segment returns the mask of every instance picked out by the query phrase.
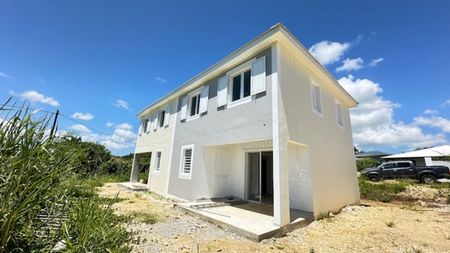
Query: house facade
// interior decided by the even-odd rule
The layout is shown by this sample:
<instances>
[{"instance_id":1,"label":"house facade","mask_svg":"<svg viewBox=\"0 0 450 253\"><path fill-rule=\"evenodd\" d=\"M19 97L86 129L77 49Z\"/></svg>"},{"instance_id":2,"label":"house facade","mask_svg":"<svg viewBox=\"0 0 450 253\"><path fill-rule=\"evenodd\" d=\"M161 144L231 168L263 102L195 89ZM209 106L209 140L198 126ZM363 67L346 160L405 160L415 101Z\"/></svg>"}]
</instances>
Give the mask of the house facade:
<instances>
[{"instance_id":1,"label":"house facade","mask_svg":"<svg viewBox=\"0 0 450 253\"><path fill-rule=\"evenodd\" d=\"M148 189L162 195L187 201L203 199L233 197L264 204L273 205L274 224L281 226L289 223L290 209L297 209L314 213L316 217L350 204L359 203L359 196L349 114L349 109L358 103L342 88L331 74L315 60L293 35L283 25L277 24L270 29L140 112L138 116L141 121L130 182L137 182L139 158L145 155L151 155Z\"/></svg>"}]
</instances>

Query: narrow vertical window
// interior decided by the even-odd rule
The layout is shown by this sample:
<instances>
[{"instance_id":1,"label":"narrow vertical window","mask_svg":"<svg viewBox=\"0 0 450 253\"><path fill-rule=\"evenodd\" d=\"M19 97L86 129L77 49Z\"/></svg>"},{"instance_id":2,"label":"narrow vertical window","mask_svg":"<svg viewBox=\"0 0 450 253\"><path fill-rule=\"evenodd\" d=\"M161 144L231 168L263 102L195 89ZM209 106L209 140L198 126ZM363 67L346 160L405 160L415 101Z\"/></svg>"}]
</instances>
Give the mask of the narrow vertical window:
<instances>
[{"instance_id":1,"label":"narrow vertical window","mask_svg":"<svg viewBox=\"0 0 450 253\"><path fill-rule=\"evenodd\" d=\"M155 169L154 167L155 172L159 172L161 167L161 159L162 153L163 152L159 151L157 153L156 151L155 162Z\"/></svg>"},{"instance_id":2,"label":"narrow vertical window","mask_svg":"<svg viewBox=\"0 0 450 253\"><path fill-rule=\"evenodd\" d=\"M159 120L159 126L160 128L164 126L165 112L165 110L161 110L163 111L160 111Z\"/></svg>"},{"instance_id":3,"label":"narrow vertical window","mask_svg":"<svg viewBox=\"0 0 450 253\"><path fill-rule=\"evenodd\" d=\"M193 158L194 146L192 145L184 145L186 146L182 146L181 155L180 167L179 176L181 178L187 179L191 179L192 170L193 162Z\"/></svg>"},{"instance_id":4,"label":"narrow vertical window","mask_svg":"<svg viewBox=\"0 0 450 253\"><path fill-rule=\"evenodd\" d=\"M251 90L251 71L249 70L245 72L244 73L244 77L243 75L244 82L243 97L247 97L250 96Z\"/></svg>"},{"instance_id":5,"label":"narrow vertical window","mask_svg":"<svg viewBox=\"0 0 450 253\"><path fill-rule=\"evenodd\" d=\"M232 101L235 101L240 99L241 91L241 75L236 75L238 76L233 77L232 86Z\"/></svg>"},{"instance_id":6,"label":"narrow vertical window","mask_svg":"<svg viewBox=\"0 0 450 253\"><path fill-rule=\"evenodd\" d=\"M194 116L198 114L199 112L200 94L194 94L196 95L192 95L190 99L190 116Z\"/></svg>"}]
</instances>

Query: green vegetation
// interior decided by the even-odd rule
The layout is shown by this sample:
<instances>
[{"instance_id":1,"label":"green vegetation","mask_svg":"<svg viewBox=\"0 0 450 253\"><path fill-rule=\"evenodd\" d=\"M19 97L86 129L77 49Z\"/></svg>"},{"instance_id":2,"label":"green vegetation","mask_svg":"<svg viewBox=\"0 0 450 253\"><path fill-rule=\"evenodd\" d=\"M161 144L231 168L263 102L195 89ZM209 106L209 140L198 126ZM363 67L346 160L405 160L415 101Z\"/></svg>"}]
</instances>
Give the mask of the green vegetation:
<instances>
[{"instance_id":1,"label":"green vegetation","mask_svg":"<svg viewBox=\"0 0 450 253\"><path fill-rule=\"evenodd\" d=\"M405 190L408 185L414 184L414 181L408 180L401 180L394 182L379 182L375 183L370 181L363 177L359 177L359 182L361 198L366 199L385 202L391 202L395 197L395 195Z\"/></svg>"},{"instance_id":2,"label":"green vegetation","mask_svg":"<svg viewBox=\"0 0 450 253\"><path fill-rule=\"evenodd\" d=\"M372 167L376 167L380 164L376 159L372 158L363 158L361 159L357 159L356 162L357 170L360 171L364 169Z\"/></svg>"},{"instance_id":3,"label":"green vegetation","mask_svg":"<svg viewBox=\"0 0 450 253\"><path fill-rule=\"evenodd\" d=\"M53 139L48 136L49 123L51 118L48 114L39 119L25 107L17 109L16 105L8 101L0 109L0 180L0 252L48 252L57 244L63 245L64 252L129 252L130 235L122 225L128 218L118 216L113 213L111 206L117 199L108 200L98 197L94 188L102 185L106 181L127 180L132 160L112 156L104 146L98 144L84 142L70 135Z\"/></svg>"},{"instance_id":4,"label":"green vegetation","mask_svg":"<svg viewBox=\"0 0 450 253\"><path fill-rule=\"evenodd\" d=\"M159 217L157 215L149 213L141 212L134 212L132 215L133 219L147 224L153 224L159 221Z\"/></svg>"}]
</instances>

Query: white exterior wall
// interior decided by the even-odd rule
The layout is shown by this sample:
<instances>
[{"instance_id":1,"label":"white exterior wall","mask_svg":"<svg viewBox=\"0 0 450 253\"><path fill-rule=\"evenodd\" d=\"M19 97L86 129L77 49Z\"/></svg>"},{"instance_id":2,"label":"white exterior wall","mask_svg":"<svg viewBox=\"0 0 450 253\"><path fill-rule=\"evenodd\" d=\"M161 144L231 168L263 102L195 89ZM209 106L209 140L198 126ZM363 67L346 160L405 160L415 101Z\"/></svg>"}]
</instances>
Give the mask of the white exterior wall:
<instances>
[{"instance_id":1,"label":"white exterior wall","mask_svg":"<svg viewBox=\"0 0 450 253\"><path fill-rule=\"evenodd\" d=\"M304 210L308 210L312 208L316 217L323 213L338 209L349 204L359 203L359 187L358 187L350 121L348 108L343 105L344 128L337 127L335 97L325 86L321 80L316 79L316 83L320 85L322 93L322 104L323 116L319 116L312 110L311 95L311 86L314 73L307 69L296 57L294 53L290 53L287 49L281 46L280 75L280 84L288 131L288 137L291 142L300 144L289 145L289 159L291 191L298 188L297 196L290 195L295 205ZM294 180L292 176L298 177L300 181Z\"/></svg>"},{"instance_id":2,"label":"white exterior wall","mask_svg":"<svg viewBox=\"0 0 450 253\"><path fill-rule=\"evenodd\" d=\"M183 199L190 200L230 196L243 197L245 181L245 151L237 144L248 142L272 139L272 111L271 88L271 68L270 47L242 62L255 58L266 57L266 92L257 95L252 101L239 105L222 109L217 107L217 82L228 70L204 84L209 86L208 113L196 119L181 122L180 116L176 117L177 123L174 139L172 162L168 188L169 194ZM191 179L180 178L179 174L181 158L181 151L182 145L194 145ZM232 69L240 65L235 65ZM179 98L180 102L183 96Z\"/></svg>"},{"instance_id":3,"label":"white exterior wall","mask_svg":"<svg viewBox=\"0 0 450 253\"><path fill-rule=\"evenodd\" d=\"M159 125L155 132L151 126L149 126L149 131L145 133L139 133L136 143L135 154L151 152L152 154L149 171L148 186L150 190L162 195L165 195L167 190L167 183L171 151L171 147L176 121L176 110L177 106L176 101L171 101L168 105L170 104L170 111L169 126L160 128ZM161 151L161 163L159 172L155 172L155 165L156 151ZM151 115L151 112L149 115L143 116L143 120ZM160 109L166 108L164 107Z\"/></svg>"}]
</instances>

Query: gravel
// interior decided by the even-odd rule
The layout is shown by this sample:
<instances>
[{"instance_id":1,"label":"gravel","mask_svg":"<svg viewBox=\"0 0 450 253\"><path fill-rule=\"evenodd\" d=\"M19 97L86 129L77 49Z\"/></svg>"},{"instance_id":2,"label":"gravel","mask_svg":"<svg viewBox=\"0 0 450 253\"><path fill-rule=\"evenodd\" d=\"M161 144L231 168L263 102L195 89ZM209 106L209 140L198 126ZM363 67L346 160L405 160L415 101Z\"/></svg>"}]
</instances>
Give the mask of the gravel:
<instances>
[{"instance_id":1,"label":"gravel","mask_svg":"<svg viewBox=\"0 0 450 253\"><path fill-rule=\"evenodd\" d=\"M342 209L340 213L335 214L331 217L312 222L309 226L296 230L281 238L273 238L256 243L234 234L202 220L185 214L174 208L172 203L154 194L129 192L119 188L116 184L108 184L100 189L99 194L105 197L112 197L120 191L119 195L124 201L112 205L118 213L129 213L135 210L158 214L161 219L157 224L148 224L137 222L132 222L126 225L128 230L134 233L133 252L312 252L450 252L450 220L449 205L442 204L437 208L414 206L405 206L400 204L388 203L370 202L370 206L349 206Z\"/></svg>"}]
</instances>

